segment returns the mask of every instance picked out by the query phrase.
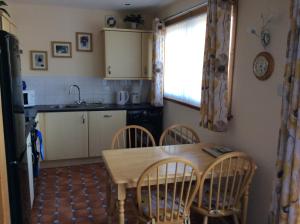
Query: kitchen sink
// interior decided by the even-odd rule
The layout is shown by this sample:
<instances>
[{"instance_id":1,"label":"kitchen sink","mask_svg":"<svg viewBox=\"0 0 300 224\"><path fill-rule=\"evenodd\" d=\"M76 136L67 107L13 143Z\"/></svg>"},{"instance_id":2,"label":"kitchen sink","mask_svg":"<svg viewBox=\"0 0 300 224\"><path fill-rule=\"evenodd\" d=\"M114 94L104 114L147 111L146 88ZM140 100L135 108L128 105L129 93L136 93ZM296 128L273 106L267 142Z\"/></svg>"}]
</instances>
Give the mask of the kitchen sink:
<instances>
[{"instance_id":1,"label":"kitchen sink","mask_svg":"<svg viewBox=\"0 0 300 224\"><path fill-rule=\"evenodd\" d=\"M55 105L51 105L50 108L53 109L64 109L64 108L68 109L85 108L85 107L92 108L98 108L96 109L106 108L106 105L99 103L85 103L83 104L67 104Z\"/></svg>"},{"instance_id":2,"label":"kitchen sink","mask_svg":"<svg viewBox=\"0 0 300 224\"><path fill-rule=\"evenodd\" d=\"M66 105L62 105L64 109L65 108L75 108L84 107L87 105L85 104L70 104Z\"/></svg>"}]
</instances>

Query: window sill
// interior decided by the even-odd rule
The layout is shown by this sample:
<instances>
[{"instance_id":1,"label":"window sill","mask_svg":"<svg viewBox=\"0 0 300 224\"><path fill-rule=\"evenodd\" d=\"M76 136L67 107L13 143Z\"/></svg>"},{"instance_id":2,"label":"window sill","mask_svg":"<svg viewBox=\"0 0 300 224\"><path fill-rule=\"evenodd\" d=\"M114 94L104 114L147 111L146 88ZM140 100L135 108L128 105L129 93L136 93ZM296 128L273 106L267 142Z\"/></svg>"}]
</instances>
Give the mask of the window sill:
<instances>
[{"instance_id":1,"label":"window sill","mask_svg":"<svg viewBox=\"0 0 300 224\"><path fill-rule=\"evenodd\" d=\"M201 108L193 105L192 105L182 102L172 99L165 97L164 96L164 100L175 103L175 104L179 104L179 105L187 107L191 109L193 109L199 111L200 109Z\"/></svg>"}]
</instances>

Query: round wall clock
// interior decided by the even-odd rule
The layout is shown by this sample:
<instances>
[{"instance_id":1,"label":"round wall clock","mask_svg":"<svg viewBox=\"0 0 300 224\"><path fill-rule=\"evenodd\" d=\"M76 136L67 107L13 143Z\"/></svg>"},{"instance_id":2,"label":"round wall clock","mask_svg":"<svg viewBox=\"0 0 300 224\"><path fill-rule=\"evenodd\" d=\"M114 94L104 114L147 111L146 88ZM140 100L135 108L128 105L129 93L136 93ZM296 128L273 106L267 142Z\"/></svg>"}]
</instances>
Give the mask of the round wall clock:
<instances>
[{"instance_id":1,"label":"round wall clock","mask_svg":"<svg viewBox=\"0 0 300 224\"><path fill-rule=\"evenodd\" d=\"M255 58L253 64L253 72L257 79L261 80L265 80L269 78L272 74L274 69L274 60L271 54L267 52L260 52Z\"/></svg>"}]
</instances>

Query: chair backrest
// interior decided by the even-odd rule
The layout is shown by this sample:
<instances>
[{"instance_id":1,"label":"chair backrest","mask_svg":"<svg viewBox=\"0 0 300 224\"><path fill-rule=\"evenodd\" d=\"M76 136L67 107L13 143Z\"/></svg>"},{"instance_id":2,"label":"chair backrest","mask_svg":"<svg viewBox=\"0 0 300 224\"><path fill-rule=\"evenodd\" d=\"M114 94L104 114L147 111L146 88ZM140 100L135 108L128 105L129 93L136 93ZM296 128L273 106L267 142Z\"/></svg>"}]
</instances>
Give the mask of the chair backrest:
<instances>
[{"instance_id":1,"label":"chair backrest","mask_svg":"<svg viewBox=\"0 0 300 224\"><path fill-rule=\"evenodd\" d=\"M177 124L169 127L163 132L160 138L159 144L160 146L167 145L187 144L189 144L200 143L200 139L196 132L190 127L185 125Z\"/></svg>"},{"instance_id":2,"label":"chair backrest","mask_svg":"<svg viewBox=\"0 0 300 224\"><path fill-rule=\"evenodd\" d=\"M165 159L157 162L148 167L142 174L139 179L137 185L137 202L140 216L144 217L146 221L155 220L155 223L168 223L182 220L188 217L191 204L198 191L198 189L200 182L200 174L197 168L190 162L181 158L173 157L174 158Z\"/></svg>"},{"instance_id":3,"label":"chair backrest","mask_svg":"<svg viewBox=\"0 0 300 224\"><path fill-rule=\"evenodd\" d=\"M221 156L206 169L202 176L197 199L197 204L196 209L200 210L203 215L216 217L233 214L239 210L238 205L243 195L249 186L255 171L256 166L253 160L245 154L240 152L233 152Z\"/></svg>"},{"instance_id":4,"label":"chair backrest","mask_svg":"<svg viewBox=\"0 0 300 224\"><path fill-rule=\"evenodd\" d=\"M130 125L122 128L117 131L113 138L111 148L113 149L128 148L138 148L155 146L155 142L154 138L150 132L146 129L143 127L135 125Z\"/></svg>"}]
</instances>

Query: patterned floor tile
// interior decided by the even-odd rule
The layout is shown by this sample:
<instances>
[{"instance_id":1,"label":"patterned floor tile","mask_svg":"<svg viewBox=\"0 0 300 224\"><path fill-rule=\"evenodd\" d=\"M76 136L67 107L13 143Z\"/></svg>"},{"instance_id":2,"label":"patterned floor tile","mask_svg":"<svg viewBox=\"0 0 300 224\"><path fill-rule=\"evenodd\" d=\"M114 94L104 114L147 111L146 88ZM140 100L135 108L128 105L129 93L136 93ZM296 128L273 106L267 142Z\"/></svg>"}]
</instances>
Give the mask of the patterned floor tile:
<instances>
[{"instance_id":1,"label":"patterned floor tile","mask_svg":"<svg viewBox=\"0 0 300 224\"><path fill-rule=\"evenodd\" d=\"M35 182L35 199L32 214L32 224L107 224L107 214L106 187L108 175L103 162L98 164L95 164L57 168L42 169L40 177L37 178ZM126 223L130 224L135 223L134 208L131 207L135 204L127 201L125 206L126 210ZM202 218L196 214L192 214L191 223L201 223ZM135 197L135 191L133 190L128 192L127 198L131 199ZM117 218L116 215L113 219L113 223L117 223ZM208 223L223 223L211 220L213 221Z\"/></svg>"}]
</instances>

